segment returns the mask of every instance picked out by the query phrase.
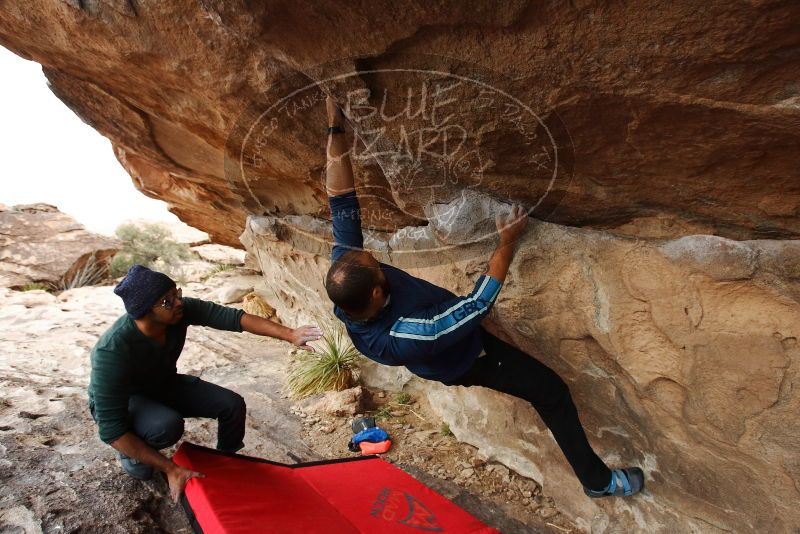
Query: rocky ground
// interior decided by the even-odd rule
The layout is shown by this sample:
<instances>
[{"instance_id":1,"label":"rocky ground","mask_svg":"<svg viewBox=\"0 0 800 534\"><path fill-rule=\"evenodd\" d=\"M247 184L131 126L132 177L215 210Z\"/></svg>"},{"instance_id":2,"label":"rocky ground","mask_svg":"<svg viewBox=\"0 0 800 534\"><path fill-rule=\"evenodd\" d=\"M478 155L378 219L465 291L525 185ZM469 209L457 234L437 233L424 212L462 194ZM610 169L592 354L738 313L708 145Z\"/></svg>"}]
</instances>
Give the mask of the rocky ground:
<instances>
[{"instance_id":1,"label":"rocky ground","mask_svg":"<svg viewBox=\"0 0 800 534\"><path fill-rule=\"evenodd\" d=\"M191 532L182 510L168 500L164 481L138 482L121 473L112 450L100 442L86 408L86 388L89 370L88 354L97 337L122 313L121 303L108 286L75 289L56 295L37 290L25 292L0 289L0 457L0 533L78 532L109 533ZM380 423L393 435L394 447L385 457L504 533L573 532L573 528L532 481L519 477L500 464L484 462L470 446L457 442L431 413L422 399L398 397L398 393L371 389L365 393L366 410L379 415ZM287 462L346 456L351 416L333 417L308 414L285 394L284 377L291 358L289 345L248 335L197 328L192 328L178 370L236 389L246 398L249 410L245 454ZM185 295L211 298L222 293L233 281L242 286L259 281L243 270L218 271L206 280L185 283ZM212 446L215 428L213 421L189 419L185 440ZM188 279L200 280L195 271L186 269Z\"/></svg>"},{"instance_id":2,"label":"rocky ground","mask_svg":"<svg viewBox=\"0 0 800 534\"><path fill-rule=\"evenodd\" d=\"M489 463L479 455L474 447L458 441L449 430L431 411L424 400L417 400L402 392L393 392L377 389L365 390L365 415L375 416L378 425L390 433L393 445L384 458L422 480L502 532L580 532L554 508L553 500L542 494L541 487L534 481L520 476L499 463ZM352 434L348 417L319 416L296 407L292 411L302 418L304 440L316 451L328 457L346 454L345 446Z\"/></svg>"}]
</instances>

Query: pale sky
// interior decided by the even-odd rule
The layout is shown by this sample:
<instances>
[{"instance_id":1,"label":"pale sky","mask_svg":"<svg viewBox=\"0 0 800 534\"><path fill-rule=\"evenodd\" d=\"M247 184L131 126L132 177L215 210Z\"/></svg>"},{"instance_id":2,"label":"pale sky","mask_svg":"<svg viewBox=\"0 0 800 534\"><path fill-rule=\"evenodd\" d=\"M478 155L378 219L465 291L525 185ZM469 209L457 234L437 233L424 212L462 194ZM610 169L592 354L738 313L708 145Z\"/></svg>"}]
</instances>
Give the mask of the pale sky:
<instances>
[{"instance_id":1,"label":"pale sky","mask_svg":"<svg viewBox=\"0 0 800 534\"><path fill-rule=\"evenodd\" d=\"M62 211L72 216L92 231L110 235L123 220L136 219L173 222L179 220L167 211L165 203L147 197L136 190L130 177L115 158L109 141L83 122L49 90L39 64L27 61L0 46L0 203L10 205L42 202L55 205Z\"/></svg>"}]
</instances>

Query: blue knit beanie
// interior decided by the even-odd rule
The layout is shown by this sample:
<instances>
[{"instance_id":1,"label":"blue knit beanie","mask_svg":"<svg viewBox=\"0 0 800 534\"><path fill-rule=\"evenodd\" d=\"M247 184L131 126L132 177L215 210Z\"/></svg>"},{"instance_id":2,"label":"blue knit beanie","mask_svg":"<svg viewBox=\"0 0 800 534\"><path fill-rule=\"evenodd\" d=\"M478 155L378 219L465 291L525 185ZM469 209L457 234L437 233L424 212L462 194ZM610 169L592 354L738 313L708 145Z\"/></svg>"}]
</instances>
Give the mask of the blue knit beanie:
<instances>
[{"instance_id":1,"label":"blue knit beanie","mask_svg":"<svg viewBox=\"0 0 800 534\"><path fill-rule=\"evenodd\" d=\"M151 307L157 303L158 299L176 285L174 281L166 275L135 263L129 270L126 275L114 289L114 293L122 298L126 311L132 318L137 319L143 317Z\"/></svg>"}]
</instances>

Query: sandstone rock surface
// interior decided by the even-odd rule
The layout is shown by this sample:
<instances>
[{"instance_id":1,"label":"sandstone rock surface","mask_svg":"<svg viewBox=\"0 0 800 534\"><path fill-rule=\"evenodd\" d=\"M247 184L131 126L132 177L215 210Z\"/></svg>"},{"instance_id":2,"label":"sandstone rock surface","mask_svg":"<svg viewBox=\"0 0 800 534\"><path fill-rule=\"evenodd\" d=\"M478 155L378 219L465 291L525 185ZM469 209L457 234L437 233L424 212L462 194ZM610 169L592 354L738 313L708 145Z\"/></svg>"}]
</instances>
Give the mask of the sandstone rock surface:
<instances>
[{"instance_id":1,"label":"sandstone rock surface","mask_svg":"<svg viewBox=\"0 0 800 534\"><path fill-rule=\"evenodd\" d=\"M795 158L800 142L800 98L794 54L800 42L795 25L800 9L796 2L675 2L666 7L645 2L629 6L601 3L449 1L425 7L410 4L315 2L304 6L276 1L249 4L244 2L92 2L37 0L5 4L0 15L0 44L42 64L54 92L82 118L112 140L119 159L145 194L167 201L180 219L209 233L215 242L234 246L248 213L318 214L326 212L319 174L324 162L321 102L317 95L275 120L275 136L260 144L259 159L247 181L238 180L232 168L242 163L227 142L248 105L284 96L286 89L349 72L414 67L471 75L484 72L480 79L510 94L543 118L557 113L567 131L561 164L569 179L560 179L537 215L553 222L676 236L705 229L728 238L798 237L799 233L800 181ZM541 195L548 177L537 172L541 162L529 160L531 151L516 134L513 113L478 105L468 92L453 92L458 101L474 105L453 108L480 152L483 179L476 188L532 205ZM370 105L380 105L384 89L395 97L397 78L365 73L324 87L344 98L343 90L371 90ZM359 163L365 183L397 199L415 197L419 183L400 183L384 173L376 158ZM376 200L367 206L380 226L395 229L425 218L416 199L400 211ZM403 110L403 100L386 107L386 116ZM436 178L422 177L424 187ZM451 194L458 185L442 188Z\"/></svg>"},{"instance_id":2,"label":"sandstone rock surface","mask_svg":"<svg viewBox=\"0 0 800 534\"><path fill-rule=\"evenodd\" d=\"M238 266L244 265L246 252L239 249L236 249L222 245L208 244L191 247L191 250L200 256L203 260L219 264Z\"/></svg>"},{"instance_id":3,"label":"sandstone rock surface","mask_svg":"<svg viewBox=\"0 0 800 534\"><path fill-rule=\"evenodd\" d=\"M43 204L0 207L0 287L16 287L34 283L55 284L69 277L88 263L95 263L99 268L107 263L120 247L120 243L114 239L86 231L83 226L70 216L61 212L54 206Z\"/></svg>"},{"instance_id":4,"label":"sandstone rock surface","mask_svg":"<svg viewBox=\"0 0 800 534\"><path fill-rule=\"evenodd\" d=\"M798 427L793 423L800 401L796 386L800 369L800 284L800 241L735 241L702 235L669 240L645 240L539 222L530 227L487 326L558 371L569 383L592 442L609 465L641 465L648 474L648 493L634 500L600 501L587 500L548 432L527 404L480 388L450 388L416 379L401 367L368 366L363 375L370 386L423 392L457 437L480 448L482 454L542 483L544 489L573 520L591 532L622 532L626 525L635 525L635 532L712 532L764 530L787 533L799 519L793 503L800 499L798 463ZM298 252L297 243L308 238L308 227L295 230L274 221L251 220L244 239L270 260L261 264L271 301L282 316L321 316L329 312L320 275L329 265L324 252ZM467 292L491 251L484 243L483 256L452 249L437 252L439 263L428 266L425 256L404 256L391 250L379 259L403 265L414 273L457 292ZM748 480L747 496L730 485L733 480ZM384 241L399 241L385 234Z\"/></svg>"}]
</instances>

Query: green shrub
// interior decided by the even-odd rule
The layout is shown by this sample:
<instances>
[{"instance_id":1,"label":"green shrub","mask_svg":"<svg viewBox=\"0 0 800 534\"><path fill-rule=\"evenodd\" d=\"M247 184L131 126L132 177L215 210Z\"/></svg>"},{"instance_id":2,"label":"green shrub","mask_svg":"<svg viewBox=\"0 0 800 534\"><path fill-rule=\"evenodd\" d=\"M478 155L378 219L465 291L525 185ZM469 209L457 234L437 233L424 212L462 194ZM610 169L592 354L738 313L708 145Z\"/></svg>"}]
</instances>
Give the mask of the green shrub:
<instances>
[{"instance_id":1,"label":"green shrub","mask_svg":"<svg viewBox=\"0 0 800 534\"><path fill-rule=\"evenodd\" d=\"M326 391L339 391L350 388L355 384L360 354L352 344L342 325L338 324L334 326L322 327L323 335L321 345L316 352L304 351L299 351L294 364L288 375L288 387L292 397L301 398Z\"/></svg>"},{"instance_id":2,"label":"green shrub","mask_svg":"<svg viewBox=\"0 0 800 534\"><path fill-rule=\"evenodd\" d=\"M385 420L389 420L394 417L392 414L390 405L384 405L379 407L375 410L368 412L376 421Z\"/></svg>"},{"instance_id":3,"label":"green shrub","mask_svg":"<svg viewBox=\"0 0 800 534\"><path fill-rule=\"evenodd\" d=\"M135 224L128 223L118 226L115 232L117 237L122 243L122 249L116 254L111 262L111 273L113 277L123 276L131 266L138 263L151 268L155 261L161 259L165 265L172 265L182 260L187 260L192 257L192 253L188 246L174 241L168 229L158 223L147 223Z\"/></svg>"},{"instance_id":4,"label":"green shrub","mask_svg":"<svg viewBox=\"0 0 800 534\"><path fill-rule=\"evenodd\" d=\"M408 405L412 404L413 400L410 394L403 392L396 394L395 401L396 403L402 405Z\"/></svg>"},{"instance_id":5,"label":"green shrub","mask_svg":"<svg viewBox=\"0 0 800 534\"><path fill-rule=\"evenodd\" d=\"M42 283L37 282L33 283L26 284L18 288L18 291L25 291L42 290L47 291L51 288L49 285Z\"/></svg>"},{"instance_id":6,"label":"green shrub","mask_svg":"<svg viewBox=\"0 0 800 534\"><path fill-rule=\"evenodd\" d=\"M440 433L444 436L446 437L450 437L454 435L449 426L446 422L442 422L440 429Z\"/></svg>"}]
</instances>

